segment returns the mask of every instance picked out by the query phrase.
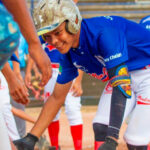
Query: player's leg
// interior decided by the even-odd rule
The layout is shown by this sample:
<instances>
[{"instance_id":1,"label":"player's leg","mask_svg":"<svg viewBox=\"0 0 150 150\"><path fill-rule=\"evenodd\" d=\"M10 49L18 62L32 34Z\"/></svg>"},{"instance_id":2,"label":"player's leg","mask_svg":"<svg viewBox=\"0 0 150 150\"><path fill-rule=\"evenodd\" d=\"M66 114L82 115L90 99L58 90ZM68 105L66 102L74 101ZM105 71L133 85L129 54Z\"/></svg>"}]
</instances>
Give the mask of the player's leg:
<instances>
[{"instance_id":1,"label":"player's leg","mask_svg":"<svg viewBox=\"0 0 150 150\"><path fill-rule=\"evenodd\" d=\"M51 149L58 150L59 148L59 123L60 111L59 111L56 116L52 123L48 126L48 130L49 136L51 143L51 147L52 145ZM53 72L52 77L49 81L44 88L44 93L45 97L44 101L46 102L47 98L50 96L53 91L54 87L55 86L58 73L58 69L53 69Z\"/></svg>"},{"instance_id":2,"label":"player's leg","mask_svg":"<svg viewBox=\"0 0 150 150\"><path fill-rule=\"evenodd\" d=\"M147 70L142 70L136 71L132 73L132 76L134 76L135 87L136 97L136 102L137 100L136 106L133 111L129 121L128 127L124 137L127 143L128 147L129 150L147 150L148 148L148 144L150 141L150 116L149 118L150 112L150 95L149 91L150 87L150 69L145 69Z\"/></svg>"},{"instance_id":3,"label":"player's leg","mask_svg":"<svg viewBox=\"0 0 150 150\"><path fill-rule=\"evenodd\" d=\"M99 150L98 149L104 142L106 138L108 130L109 119L110 115L111 96L112 92L112 87L108 84L107 84L100 98L100 99L97 112L95 117L93 121L93 127L95 138L95 150ZM126 117L132 109L134 105L134 101L133 101L129 99L128 98L125 111L124 116L124 120Z\"/></svg>"},{"instance_id":4,"label":"player's leg","mask_svg":"<svg viewBox=\"0 0 150 150\"><path fill-rule=\"evenodd\" d=\"M15 121L13 115L11 111L10 99L8 85L6 80L2 73L0 71L1 86L0 90L1 104L1 109L3 116L5 122L8 130L8 134L10 138L12 141L17 140L20 138L20 137L17 130Z\"/></svg>"},{"instance_id":5,"label":"player's leg","mask_svg":"<svg viewBox=\"0 0 150 150\"><path fill-rule=\"evenodd\" d=\"M9 141L8 133L4 119L1 111L1 106L0 108L0 140L1 142L0 146L0 150L11 150L10 139Z\"/></svg>"},{"instance_id":6,"label":"player's leg","mask_svg":"<svg viewBox=\"0 0 150 150\"><path fill-rule=\"evenodd\" d=\"M14 117L16 124L18 132L20 136L20 137L24 137L26 133L26 121L14 115ZM11 101L12 106L23 111L25 111L25 105L15 102L12 98ZM25 76L25 70L21 69L21 74L24 79Z\"/></svg>"},{"instance_id":7,"label":"player's leg","mask_svg":"<svg viewBox=\"0 0 150 150\"><path fill-rule=\"evenodd\" d=\"M82 117L80 109L81 109L81 99L80 97L76 97L72 96L72 93L68 93L67 98L66 96L65 107L65 111L69 121L71 133L74 145L75 150L81 150L82 148L82 137L83 131L82 133L83 128L83 124Z\"/></svg>"},{"instance_id":8,"label":"player's leg","mask_svg":"<svg viewBox=\"0 0 150 150\"><path fill-rule=\"evenodd\" d=\"M55 148L55 150L59 150L59 131L60 127L59 122L60 114L61 110L60 109L52 123L49 124L48 129L49 137L51 142L51 146Z\"/></svg>"},{"instance_id":9,"label":"player's leg","mask_svg":"<svg viewBox=\"0 0 150 150\"><path fill-rule=\"evenodd\" d=\"M5 122L6 122L6 125L8 130L8 134L11 140L14 141L20 139L20 138L16 125L13 115L11 111L11 105L9 104L5 104L7 105L3 106L3 110L2 110Z\"/></svg>"},{"instance_id":10,"label":"player's leg","mask_svg":"<svg viewBox=\"0 0 150 150\"><path fill-rule=\"evenodd\" d=\"M26 121L16 116L14 116L17 128L18 132L20 136L20 137L24 137L24 136L26 132ZM16 102L13 100L12 100L11 104L12 102L12 106L14 106L14 107L23 111L25 111L25 106Z\"/></svg>"}]
</instances>

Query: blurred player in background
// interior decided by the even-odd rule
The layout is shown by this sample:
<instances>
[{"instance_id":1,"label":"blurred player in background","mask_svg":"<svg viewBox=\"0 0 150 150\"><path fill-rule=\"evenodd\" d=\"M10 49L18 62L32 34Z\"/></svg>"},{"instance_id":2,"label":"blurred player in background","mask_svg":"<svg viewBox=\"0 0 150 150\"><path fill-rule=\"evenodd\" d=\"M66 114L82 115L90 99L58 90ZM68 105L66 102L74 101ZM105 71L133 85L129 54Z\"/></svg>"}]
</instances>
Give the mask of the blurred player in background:
<instances>
[{"instance_id":1,"label":"blurred player in background","mask_svg":"<svg viewBox=\"0 0 150 150\"><path fill-rule=\"evenodd\" d=\"M70 91L67 96L65 102L65 111L69 121L70 127L70 129L74 145L74 149L77 150L81 150L82 148L82 134L83 124L81 112L80 110L81 106L81 96L83 92L81 84L83 73L80 69L79 71L79 75L74 81L70 90ZM52 77L47 84L44 89L45 97L45 102L52 93L54 89L54 85L55 86L58 74L61 73L61 67L59 64L61 55L57 49L47 43L45 43L45 50L49 57L51 61L52 65L52 69L53 73ZM48 126L48 130L52 147L50 148L53 149L59 150L59 137L58 139L59 133L59 120L61 111L60 109L52 123Z\"/></svg>"},{"instance_id":2,"label":"blurred player in background","mask_svg":"<svg viewBox=\"0 0 150 150\"><path fill-rule=\"evenodd\" d=\"M20 34L20 36L18 50L16 53L17 56L20 62L20 63L9 61L9 63L14 72L20 81L24 84L24 80L25 72L26 62L28 58L28 45L22 34ZM20 137L23 137L25 135L26 131L26 125L25 120L22 119L16 116L14 116L15 118L16 123L17 127ZM25 105L15 102L12 98L11 104L12 102L12 106L14 106L14 107L23 111L25 110Z\"/></svg>"},{"instance_id":3,"label":"blurred player in background","mask_svg":"<svg viewBox=\"0 0 150 150\"><path fill-rule=\"evenodd\" d=\"M21 30L25 37L28 42L30 48L29 49L31 55L38 65L42 73L43 77L41 84L42 86L46 84L49 79L51 75L50 62L48 58L44 53L41 46L35 31L35 29L30 16L25 0L23 1L18 0L14 1L10 0L4 0L2 1L0 0L0 19L1 17L0 24L1 28L0 29L0 69L2 69L4 65L13 53L16 50L19 43L19 37L20 33L19 28L17 24L13 19L13 16L19 25ZM0 148L2 150L9 150L10 148L9 139L7 134L5 125L2 113L0 107L0 121L1 127L0 134L1 132L0 139L1 143ZM28 94L26 91L22 91L20 90L18 95L18 91L14 92L15 100L22 103L25 101L28 103ZM9 89L13 90L13 87ZM39 61L39 57L40 55L40 59ZM7 10L8 8L9 12Z\"/></svg>"}]
</instances>

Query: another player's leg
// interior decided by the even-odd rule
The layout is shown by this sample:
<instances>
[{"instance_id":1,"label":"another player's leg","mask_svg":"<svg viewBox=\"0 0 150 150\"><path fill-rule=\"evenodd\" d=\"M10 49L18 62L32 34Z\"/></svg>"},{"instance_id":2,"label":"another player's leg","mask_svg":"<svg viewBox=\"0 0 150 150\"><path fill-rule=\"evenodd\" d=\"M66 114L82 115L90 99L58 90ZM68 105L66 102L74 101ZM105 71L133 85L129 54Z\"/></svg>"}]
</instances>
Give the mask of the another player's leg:
<instances>
[{"instance_id":1,"label":"another player's leg","mask_svg":"<svg viewBox=\"0 0 150 150\"><path fill-rule=\"evenodd\" d=\"M99 147L104 143L107 133L108 126L103 124L97 123L93 123L93 128L95 136L94 149L94 150L98 150Z\"/></svg>"},{"instance_id":2,"label":"another player's leg","mask_svg":"<svg viewBox=\"0 0 150 150\"><path fill-rule=\"evenodd\" d=\"M3 118L3 116L1 110L1 106L0 109L0 127L1 125L0 130L0 142L1 140L0 149L3 150L11 150L10 140L9 139L7 130L5 122Z\"/></svg>"},{"instance_id":3,"label":"another player's leg","mask_svg":"<svg viewBox=\"0 0 150 150\"><path fill-rule=\"evenodd\" d=\"M149 118L150 112L150 96L149 92L150 86L150 69L144 69L146 70L141 69L143 70L136 71L131 74L134 77L135 87L134 91L136 92L136 105L133 111L128 124L128 128L127 129L124 137L127 144L129 150L149 150L148 145L150 141L150 116Z\"/></svg>"},{"instance_id":4,"label":"another player's leg","mask_svg":"<svg viewBox=\"0 0 150 150\"><path fill-rule=\"evenodd\" d=\"M95 138L94 146L94 150L98 150L98 149L105 141L105 139L107 135L108 126L109 122L110 105L110 101L112 92L112 87L109 86L111 85L106 85L106 86L100 98L100 99L97 112L95 118L93 120L93 127Z\"/></svg>"},{"instance_id":5,"label":"another player's leg","mask_svg":"<svg viewBox=\"0 0 150 150\"><path fill-rule=\"evenodd\" d=\"M59 111L56 116L52 123L48 126L48 130L50 141L51 141L51 145L50 150L58 150L59 148L59 123L60 111ZM45 99L44 100L46 103L47 98L50 96L53 91L56 81L59 70L58 69L54 69L53 67L53 72L52 77L48 82L45 87L44 90Z\"/></svg>"},{"instance_id":6,"label":"another player's leg","mask_svg":"<svg viewBox=\"0 0 150 150\"><path fill-rule=\"evenodd\" d=\"M72 93L68 93L67 98L66 96L65 106L65 110L69 121L71 133L74 145L75 150L81 150L82 148L82 142L83 128L83 124L82 117L80 109L81 109L81 98L79 97L74 97L70 94Z\"/></svg>"},{"instance_id":7,"label":"another player's leg","mask_svg":"<svg viewBox=\"0 0 150 150\"><path fill-rule=\"evenodd\" d=\"M106 85L106 86L101 96L96 115L93 121L93 126L95 137L95 150L99 150L99 149L103 143L103 142L107 143L108 147L105 149L112 150L116 149L117 143L113 140L112 140L106 136L108 136L108 128L110 113L111 97L112 91L112 87L110 85ZM125 118L132 109L134 105L134 102L132 101L127 100L127 106L125 110L124 117Z\"/></svg>"},{"instance_id":8,"label":"another player's leg","mask_svg":"<svg viewBox=\"0 0 150 150\"><path fill-rule=\"evenodd\" d=\"M48 130L49 136L51 142L51 146L50 150L59 150L60 149L59 144L59 121L60 111L59 111L52 123L48 126Z\"/></svg>"}]
</instances>

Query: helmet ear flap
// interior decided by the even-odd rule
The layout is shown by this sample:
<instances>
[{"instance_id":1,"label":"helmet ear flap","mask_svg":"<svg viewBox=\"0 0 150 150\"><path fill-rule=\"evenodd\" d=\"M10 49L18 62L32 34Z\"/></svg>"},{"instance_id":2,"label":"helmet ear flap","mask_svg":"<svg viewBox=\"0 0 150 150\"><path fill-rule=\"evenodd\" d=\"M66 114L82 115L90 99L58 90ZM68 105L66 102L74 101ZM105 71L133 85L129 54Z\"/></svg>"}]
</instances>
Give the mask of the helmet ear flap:
<instances>
[{"instance_id":1,"label":"helmet ear flap","mask_svg":"<svg viewBox=\"0 0 150 150\"><path fill-rule=\"evenodd\" d=\"M73 34L72 29L73 31L71 23L67 20L66 21L66 26L65 27L67 32L71 34Z\"/></svg>"},{"instance_id":2,"label":"helmet ear flap","mask_svg":"<svg viewBox=\"0 0 150 150\"><path fill-rule=\"evenodd\" d=\"M78 17L76 14L76 20L75 21L67 20L66 21L66 31L67 31L72 34L76 34L80 27L80 23L78 19Z\"/></svg>"}]
</instances>

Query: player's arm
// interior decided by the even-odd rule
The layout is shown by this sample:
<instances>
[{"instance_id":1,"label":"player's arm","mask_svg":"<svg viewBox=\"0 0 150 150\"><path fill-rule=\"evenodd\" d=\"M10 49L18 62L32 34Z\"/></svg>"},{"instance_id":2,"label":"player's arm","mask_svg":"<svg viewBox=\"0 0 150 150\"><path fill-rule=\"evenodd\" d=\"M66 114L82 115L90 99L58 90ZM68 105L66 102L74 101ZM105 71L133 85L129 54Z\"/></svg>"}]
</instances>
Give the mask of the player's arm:
<instances>
[{"instance_id":1,"label":"player's arm","mask_svg":"<svg viewBox=\"0 0 150 150\"><path fill-rule=\"evenodd\" d=\"M13 66L13 70L19 80L24 84L24 82L23 78L21 74L20 68L20 64L16 61L12 61ZM18 59L19 57L18 50L17 50L14 52ZM26 89L25 85L24 86ZM26 90L27 92L27 89Z\"/></svg>"},{"instance_id":2,"label":"player's arm","mask_svg":"<svg viewBox=\"0 0 150 150\"><path fill-rule=\"evenodd\" d=\"M38 119L35 125L31 131L32 134L38 136L36 137L40 137L44 131L48 126L49 124L53 119L56 115L59 110L64 103L66 96L71 86L72 82L73 81L69 82L65 84L60 84L56 83L54 90L52 94L48 99L44 106Z\"/></svg>"},{"instance_id":3,"label":"player's arm","mask_svg":"<svg viewBox=\"0 0 150 150\"><path fill-rule=\"evenodd\" d=\"M11 110L13 114L14 115L24 120L29 122L34 123L36 122L36 120L30 116L20 109L18 109L14 107L13 106Z\"/></svg>"},{"instance_id":4,"label":"player's arm","mask_svg":"<svg viewBox=\"0 0 150 150\"><path fill-rule=\"evenodd\" d=\"M43 108L37 121L31 131L27 136L20 140L18 140L14 142L18 149L19 150L23 150L20 148L24 147L25 148L34 149L34 146L39 137L41 136L44 131L48 126L54 118L61 107L64 103L66 96L71 86L72 82L71 80L70 82L69 82L65 84L60 84L56 83L54 90L52 94L48 99Z\"/></svg>"},{"instance_id":5,"label":"player's arm","mask_svg":"<svg viewBox=\"0 0 150 150\"><path fill-rule=\"evenodd\" d=\"M25 78L24 78L26 86L29 88L31 88L32 84L31 83L31 78L32 74L31 73L34 63L33 59L29 56L28 55L28 59L26 69Z\"/></svg>"},{"instance_id":6,"label":"player's arm","mask_svg":"<svg viewBox=\"0 0 150 150\"><path fill-rule=\"evenodd\" d=\"M9 11L10 12L11 12L15 20L16 20L20 27L21 31L27 42L29 47L29 52L31 56L34 60L39 68L42 74L42 77L41 86L44 86L48 81L51 76L51 65L50 61L48 57L42 49L42 47L38 38L37 33L36 35L36 30L32 21L31 16L29 12L27 7L26 2L25 0L2 0L3 2L3 3Z\"/></svg>"}]
</instances>

